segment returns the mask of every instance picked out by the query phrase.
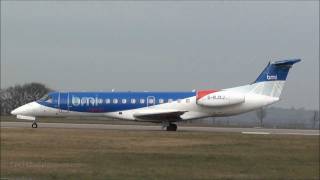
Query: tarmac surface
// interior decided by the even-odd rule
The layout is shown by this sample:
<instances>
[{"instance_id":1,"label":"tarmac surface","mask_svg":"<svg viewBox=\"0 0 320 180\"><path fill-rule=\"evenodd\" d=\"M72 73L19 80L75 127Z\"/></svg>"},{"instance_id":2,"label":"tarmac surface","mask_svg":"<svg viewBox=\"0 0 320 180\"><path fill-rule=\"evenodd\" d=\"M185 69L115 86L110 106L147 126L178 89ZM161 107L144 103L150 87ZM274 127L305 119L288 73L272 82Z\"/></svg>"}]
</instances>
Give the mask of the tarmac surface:
<instances>
[{"instance_id":1,"label":"tarmac surface","mask_svg":"<svg viewBox=\"0 0 320 180\"><path fill-rule=\"evenodd\" d=\"M194 131L217 132L229 132L247 134L257 134L266 135L270 134L287 135L313 135L318 136L320 135L319 130L292 129L276 129L254 128L240 128L218 127L200 127L182 126L178 126L178 131ZM100 124L82 124L60 123L38 123L38 128L60 128L83 129L95 129L118 130L133 130L156 131L163 131L161 125L157 126L141 125L122 125ZM1 122L1 128L31 128L31 122Z\"/></svg>"}]
</instances>

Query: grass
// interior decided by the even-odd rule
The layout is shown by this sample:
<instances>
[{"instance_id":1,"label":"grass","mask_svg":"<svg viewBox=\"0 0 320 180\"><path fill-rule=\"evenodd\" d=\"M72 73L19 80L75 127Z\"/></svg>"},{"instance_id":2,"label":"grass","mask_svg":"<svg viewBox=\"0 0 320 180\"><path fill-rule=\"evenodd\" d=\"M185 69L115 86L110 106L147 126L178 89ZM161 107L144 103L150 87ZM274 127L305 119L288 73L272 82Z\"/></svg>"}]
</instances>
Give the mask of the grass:
<instances>
[{"instance_id":1,"label":"grass","mask_svg":"<svg viewBox=\"0 0 320 180\"><path fill-rule=\"evenodd\" d=\"M319 179L319 136L255 135L247 135L235 133L189 132L145 131L130 131L87 129L65 129L43 128L34 129L14 128L1 128L1 177L12 179Z\"/></svg>"},{"instance_id":2,"label":"grass","mask_svg":"<svg viewBox=\"0 0 320 180\"><path fill-rule=\"evenodd\" d=\"M124 124L129 125L150 125L154 126L155 125L159 125L160 127L160 123L143 122L126 120L111 119L106 117L69 117L65 118L59 117L42 117L38 119L40 123L67 123L88 124L115 124L120 125ZM206 127L215 125L207 123L202 123L198 121L185 121L183 122L178 122L176 123L180 125L178 126L206 126ZM0 116L0 122L31 122L27 120L18 119L14 116L11 116L7 115L9 116ZM229 127L233 127L230 124ZM238 127L240 126L236 126L234 127Z\"/></svg>"}]
</instances>

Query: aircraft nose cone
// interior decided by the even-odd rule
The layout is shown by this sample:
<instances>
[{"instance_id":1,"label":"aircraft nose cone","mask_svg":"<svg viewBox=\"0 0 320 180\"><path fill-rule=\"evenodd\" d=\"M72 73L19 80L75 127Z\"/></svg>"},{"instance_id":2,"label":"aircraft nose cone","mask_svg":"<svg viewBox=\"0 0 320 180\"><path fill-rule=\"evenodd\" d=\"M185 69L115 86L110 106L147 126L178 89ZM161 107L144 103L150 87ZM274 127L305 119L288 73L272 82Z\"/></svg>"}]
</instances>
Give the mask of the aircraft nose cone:
<instances>
[{"instance_id":1,"label":"aircraft nose cone","mask_svg":"<svg viewBox=\"0 0 320 180\"><path fill-rule=\"evenodd\" d=\"M22 113L22 107L19 107L11 111L11 114L14 115L18 115Z\"/></svg>"},{"instance_id":2,"label":"aircraft nose cone","mask_svg":"<svg viewBox=\"0 0 320 180\"><path fill-rule=\"evenodd\" d=\"M17 114L17 109L15 109L11 111L12 116L13 115L17 115L18 113Z\"/></svg>"},{"instance_id":3,"label":"aircraft nose cone","mask_svg":"<svg viewBox=\"0 0 320 180\"><path fill-rule=\"evenodd\" d=\"M14 115L23 115L27 116L28 115L32 115L37 108L36 109L37 104L36 102L33 102L26 104L15 109L11 111L11 114Z\"/></svg>"}]
</instances>

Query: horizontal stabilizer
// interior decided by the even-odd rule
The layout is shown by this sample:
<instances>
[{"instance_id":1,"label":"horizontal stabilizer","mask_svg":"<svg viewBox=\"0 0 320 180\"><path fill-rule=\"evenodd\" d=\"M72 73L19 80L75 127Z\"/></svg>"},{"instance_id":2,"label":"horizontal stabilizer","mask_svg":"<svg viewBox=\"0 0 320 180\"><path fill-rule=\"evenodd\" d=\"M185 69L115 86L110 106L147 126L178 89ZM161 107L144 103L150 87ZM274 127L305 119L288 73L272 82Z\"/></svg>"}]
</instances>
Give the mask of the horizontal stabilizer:
<instances>
[{"instance_id":1,"label":"horizontal stabilizer","mask_svg":"<svg viewBox=\"0 0 320 180\"><path fill-rule=\"evenodd\" d=\"M290 60L285 60L272 62L272 64L274 64L278 66L281 65L292 65L301 61L301 59L294 59Z\"/></svg>"}]
</instances>

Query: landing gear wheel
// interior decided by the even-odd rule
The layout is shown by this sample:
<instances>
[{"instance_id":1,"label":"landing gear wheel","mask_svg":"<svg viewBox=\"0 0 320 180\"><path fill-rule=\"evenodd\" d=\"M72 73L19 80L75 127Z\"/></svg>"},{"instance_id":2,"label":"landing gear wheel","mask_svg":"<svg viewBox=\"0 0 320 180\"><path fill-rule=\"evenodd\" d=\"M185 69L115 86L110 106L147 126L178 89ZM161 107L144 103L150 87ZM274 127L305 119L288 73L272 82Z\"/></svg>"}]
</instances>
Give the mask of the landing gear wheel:
<instances>
[{"instance_id":1,"label":"landing gear wheel","mask_svg":"<svg viewBox=\"0 0 320 180\"><path fill-rule=\"evenodd\" d=\"M169 126L167 126L166 130L169 131L176 131L177 129L177 125L175 124L169 124Z\"/></svg>"},{"instance_id":2,"label":"landing gear wheel","mask_svg":"<svg viewBox=\"0 0 320 180\"><path fill-rule=\"evenodd\" d=\"M32 128L37 128L37 126L38 126L36 122L33 122L32 124Z\"/></svg>"}]
</instances>

